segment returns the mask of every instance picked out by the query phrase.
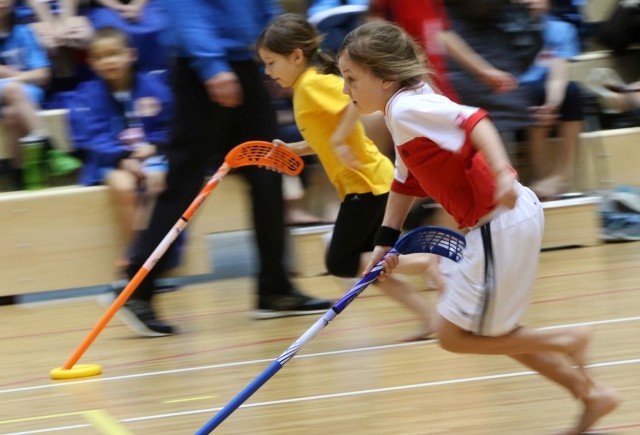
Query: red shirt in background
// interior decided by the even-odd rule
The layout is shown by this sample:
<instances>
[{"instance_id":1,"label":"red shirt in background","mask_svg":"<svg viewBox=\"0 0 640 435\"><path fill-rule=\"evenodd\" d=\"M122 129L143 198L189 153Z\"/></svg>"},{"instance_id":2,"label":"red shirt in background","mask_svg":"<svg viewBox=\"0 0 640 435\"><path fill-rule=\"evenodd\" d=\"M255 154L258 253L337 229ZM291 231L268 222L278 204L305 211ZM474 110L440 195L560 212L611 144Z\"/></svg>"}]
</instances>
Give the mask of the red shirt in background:
<instances>
[{"instance_id":1,"label":"red shirt in background","mask_svg":"<svg viewBox=\"0 0 640 435\"><path fill-rule=\"evenodd\" d=\"M434 84L445 96L454 101L459 102L457 95L448 81L446 65L446 54L442 46L437 39L438 32L450 30L450 23L442 0L370 0L370 17L381 18L396 23L415 39L425 50L426 56L434 72L432 79Z\"/></svg>"}]
</instances>

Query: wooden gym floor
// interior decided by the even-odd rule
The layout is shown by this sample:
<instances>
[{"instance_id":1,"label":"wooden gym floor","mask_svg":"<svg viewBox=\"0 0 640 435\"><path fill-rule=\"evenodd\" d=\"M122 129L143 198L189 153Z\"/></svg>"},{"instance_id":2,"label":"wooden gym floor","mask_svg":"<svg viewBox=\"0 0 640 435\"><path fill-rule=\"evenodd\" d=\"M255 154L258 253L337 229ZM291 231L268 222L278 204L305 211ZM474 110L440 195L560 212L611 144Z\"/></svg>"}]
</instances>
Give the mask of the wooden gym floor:
<instances>
[{"instance_id":1,"label":"wooden gym floor","mask_svg":"<svg viewBox=\"0 0 640 435\"><path fill-rule=\"evenodd\" d=\"M315 322L319 316L256 321L249 318L252 301L252 280L243 278L196 285L157 297L163 316L182 327L181 335L150 339L138 338L114 318L78 363L100 363L104 374L82 380L52 381L48 371L63 365L105 311L91 298L0 307L0 434L193 434ZM417 325L405 312L371 286L213 433L227 434L317 434L345 432L355 434L550 434L571 424L580 407L564 391L504 357L457 355L440 350L435 341L401 343L397 340ZM593 332L590 369L602 380L620 390L625 399L619 409L598 423L597 432L638 435L640 431L640 241L542 253L536 295L525 323L536 327L559 328L575 324L589 324ZM343 293L329 277L299 279L302 290L338 299ZM433 300L434 294L425 290L424 296Z\"/></svg>"}]
</instances>

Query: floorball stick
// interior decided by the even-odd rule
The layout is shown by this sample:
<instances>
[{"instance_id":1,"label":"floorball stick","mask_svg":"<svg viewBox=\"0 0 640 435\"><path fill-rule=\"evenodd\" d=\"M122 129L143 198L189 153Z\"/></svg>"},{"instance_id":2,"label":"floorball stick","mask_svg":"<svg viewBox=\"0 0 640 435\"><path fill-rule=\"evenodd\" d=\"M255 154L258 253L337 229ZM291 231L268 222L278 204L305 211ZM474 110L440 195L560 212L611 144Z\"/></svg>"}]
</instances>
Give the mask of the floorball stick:
<instances>
[{"instance_id":1,"label":"floorball stick","mask_svg":"<svg viewBox=\"0 0 640 435\"><path fill-rule=\"evenodd\" d=\"M195 435L202 435L209 434L282 368L285 364L295 356L299 350L313 338L352 302L370 284L377 279L383 268L383 261L380 261L374 268L361 279L316 322L277 358L256 378L239 393L211 419L197 431ZM434 226L426 226L412 230L401 237L390 252L400 254L423 253L433 253L458 262L462 257L462 251L466 245L464 236L451 230Z\"/></svg>"},{"instance_id":2,"label":"floorball stick","mask_svg":"<svg viewBox=\"0 0 640 435\"><path fill-rule=\"evenodd\" d=\"M213 190L231 169L246 166L260 166L290 175L298 175L301 171L304 164L299 156L284 146L275 146L269 142L259 141L249 141L236 146L226 155L223 163L205 185L184 213L130 281L68 360L63 367L51 370L52 379L64 379L96 375L101 372L100 366L95 364L74 367L80 358L116 313L140 284L178 236L185 228L190 220Z\"/></svg>"}]
</instances>

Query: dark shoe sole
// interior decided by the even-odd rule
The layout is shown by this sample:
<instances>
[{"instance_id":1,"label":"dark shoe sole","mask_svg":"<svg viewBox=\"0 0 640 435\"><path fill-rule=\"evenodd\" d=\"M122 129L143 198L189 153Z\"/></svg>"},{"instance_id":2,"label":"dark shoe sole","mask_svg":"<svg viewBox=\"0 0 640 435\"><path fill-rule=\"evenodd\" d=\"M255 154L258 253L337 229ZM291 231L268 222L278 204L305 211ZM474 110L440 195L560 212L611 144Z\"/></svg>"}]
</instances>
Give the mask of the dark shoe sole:
<instances>
[{"instance_id":1,"label":"dark shoe sole","mask_svg":"<svg viewBox=\"0 0 640 435\"><path fill-rule=\"evenodd\" d=\"M116 317L124 324L139 335L145 337L159 337L172 335L175 333L163 333L149 329L135 314L124 305L116 312ZM98 302L103 306L108 308L111 307L117 296L111 291L106 293L98 296Z\"/></svg>"}]
</instances>

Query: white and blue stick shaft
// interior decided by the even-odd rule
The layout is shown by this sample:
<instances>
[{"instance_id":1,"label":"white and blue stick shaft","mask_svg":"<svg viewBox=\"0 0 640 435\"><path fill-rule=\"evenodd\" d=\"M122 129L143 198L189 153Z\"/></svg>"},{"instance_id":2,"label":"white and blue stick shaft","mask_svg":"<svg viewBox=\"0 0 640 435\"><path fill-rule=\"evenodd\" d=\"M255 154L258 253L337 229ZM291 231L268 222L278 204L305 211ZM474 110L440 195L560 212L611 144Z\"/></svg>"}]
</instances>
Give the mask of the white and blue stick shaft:
<instances>
[{"instance_id":1,"label":"white and blue stick shaft","mask_svg":"<svg viewBox=\"0 0 640 435\"><path fill-rule=\"evenodd\" d=\"M384 260L380 260L376 266L361 279L316 322L265 370L203 426L197 431L196 435L209 434L282 368L286 363L296 355L299 350L313 338L352 302L366 287L377 279L383 269ZM434 226L426 226L412 230L400 238L392 250L387 254L433 253L457 262L462 258L462 252L466 244L464 236L448 229Z\"/></svg>"},{"instance_id":2,"label":"white and blue stick shaft","mask_svg":"<svg viewBox=\"0 0 640 435\"><path fill-rule=\"evenodd\" d=\"M377 279L383 268L383 259L368 273L362 278L315 323L277 358L257 377L239 393L224 407L212 418L196 432L196 435L202 435L211 433L219 425L272 377L291 359L297 354L299 350L311 340L353 301L370 284ZM397 253L394 249L389 253Z\"/></svg>"}]
</instances>

